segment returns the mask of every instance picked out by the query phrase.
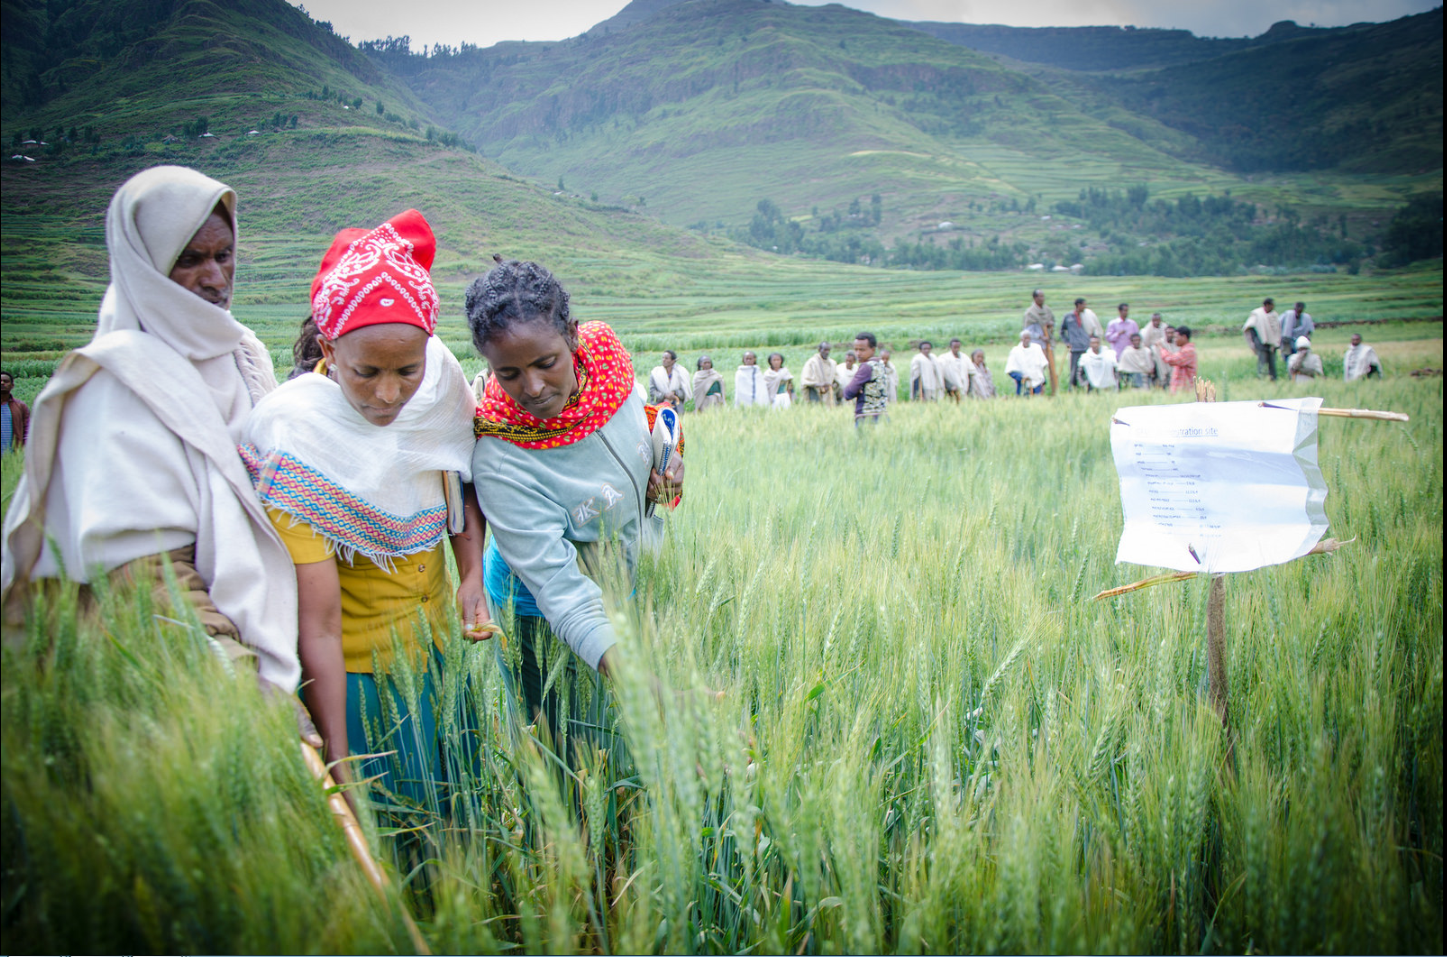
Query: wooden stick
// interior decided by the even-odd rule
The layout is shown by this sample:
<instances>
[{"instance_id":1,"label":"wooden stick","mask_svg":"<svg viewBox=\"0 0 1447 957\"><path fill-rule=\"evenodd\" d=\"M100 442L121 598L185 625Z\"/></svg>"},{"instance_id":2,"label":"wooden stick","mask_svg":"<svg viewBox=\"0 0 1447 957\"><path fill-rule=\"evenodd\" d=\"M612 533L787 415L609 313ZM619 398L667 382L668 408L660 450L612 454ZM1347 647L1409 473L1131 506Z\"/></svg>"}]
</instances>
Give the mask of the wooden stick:
<instances>
[{"instance_id":1,"label":"wooden stick","mask_svg":"<svg viewBox=\"0 0 1447 957\"><path fill-rule=\"evenodd\" d=\"M1394 412L1360 409L1349 409L1327 408L1322 407L1315 411L1319 415L1348 418L1372 419L1387 421L1409 422L1410 418L1407 414ZM1263 401L1260 405L1267 408L1285 409L1285 407L1273 405Z\"/></svg>"},{"instance_id":2,"label":"wooden stick","mask_svg":"<svg viewBox=\"0 0 1447 957\"><path fill-rule=\"evenodd\" d=\"M349 804L338 790L335 781L316 749L311 745L303 741L301 747L304 760L314 777L323 782L329 806L345 835L352 853L374 888L385 902L390 903L390 883L387 876L373 857L367 845L365 835ZM430 955L431 951L409 912L402 905L401 914L415 951L420 955Z\"/></svg>"},{"instance_id":3,"label":"wooden stick","mask_svg":"<svg viewBox=\"0 0 1447 957\"><path fill-rule=\"evenodd\" d=\"M1209 698L1221 721L1223 727L1229 727L1228 688L1226 665L1224 611L1224 576L1213 576L1208 597L1207 613L1208 689Z\"/></svg>"}]
</instances>

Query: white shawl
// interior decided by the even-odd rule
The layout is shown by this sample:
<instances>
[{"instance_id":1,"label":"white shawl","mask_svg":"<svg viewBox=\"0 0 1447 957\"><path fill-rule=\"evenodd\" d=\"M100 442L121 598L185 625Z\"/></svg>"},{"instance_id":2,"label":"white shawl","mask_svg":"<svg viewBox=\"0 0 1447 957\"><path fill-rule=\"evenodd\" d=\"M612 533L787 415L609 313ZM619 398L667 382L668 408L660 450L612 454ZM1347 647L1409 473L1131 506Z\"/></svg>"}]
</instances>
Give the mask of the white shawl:
<instances>
[{"instance_id":1,"label":"white shawl","mask_svg":"<svg viewBox=\"0 0 1447 957\"><path fill-rule=\"evenodd\" d=\"M743 407L755 405L768 406L772 404L772 396L765 380L764 369L756 364L747 366L741 364L736 371L734 392L736 405Z\"/></svg>"},{"instance_id":2,"label":"white shawl","mask_svg":"<svg viewBox=\"0 0 1447 957\"><path fill-rule=\"evenodd\" d=\"M667 371L661 364L653 368L650 375L650 391L661 396L671 392L677 397L680 403L693 398L693 393L689 379L679 364L675 363L671 372Z\"/></svg>"},{"instance_id":3,"label":"white shawl","mask_svg":"<svg viewBox=\"0 0 1447 957\"><path fill-rule=\"evenodd\" d=\"M390 425L374 426L349 404L337 383L322 374L303 374L281 386L259 403L249 420L242 452L263 502L310 526L349 559L357 552L386 567L392 558L435 549L447 527L447 505L442 472L459 472L463 482L471 482L474 395L457 360L436 335L428 339L423 383Z\"/></svg>"},{"instance_id":4,"label":"white shawl","mask_svg":"<svg viewBox=\"0 0 1447 957\"><path fill-rule=\"evenodd\" d=\"M911 398L917 397L923 401L936 401L943 390L943 375L933 355L927 355L921 352L911 358Z\"/></svg>"},{"instance_id":5,"label":"white shawl","mask_svg":"<svg viewBox=\"0 0 1447 957\"><path fill-rule=\"evenodd\" d=\"M217 609L237 626L243 641L258 652L262 677L289 690L297 683L295 579L287 553L255 497L235 445L254 402L276 385L270 359L260 341L227 312L168 279L176 258L219 203L234 216L235 196L229 188L190 169L159 166L136 175L118 190L108 209L106 230L112 280L102 304L97 334L90 344L65 357L35 403L24 473L6 517L0 598L34 578L67 576L80 582L136 559L195 541L197 568Z\"/></svg>"}]
</instances>

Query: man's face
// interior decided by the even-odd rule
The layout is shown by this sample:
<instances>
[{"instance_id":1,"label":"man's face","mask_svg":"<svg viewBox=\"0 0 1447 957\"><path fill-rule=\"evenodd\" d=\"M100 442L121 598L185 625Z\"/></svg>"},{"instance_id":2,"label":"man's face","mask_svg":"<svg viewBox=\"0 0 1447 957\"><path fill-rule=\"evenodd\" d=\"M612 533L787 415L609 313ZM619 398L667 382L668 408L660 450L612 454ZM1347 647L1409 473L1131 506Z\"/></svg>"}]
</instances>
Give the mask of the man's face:
<instances>
[{"instance_id":1,"label":"man's face","mask_svg":"<svg viewBox=\"0 0 1447 957\"><path fill-rule=\"evenodd\" d=\"M743 365L750 366L756 365L756 355L751 352L745 352L743 355Z\"/></svg>"},{"instance_id":2,"label":"man's face","mask_svg":"<svg viewBox=\"0 0 1447 957\"><path fill-rule=\"evenodd\" d=\"M1169 343L1174 343L1176 338L1174 327L1167 326L1165 333L1165 340Z\"/></svg>"},{"instance_id":3,"label":"man's face","mask_svg":"<svg viewBox=\"0 0 1447 957\"><path fill-rule=\"evenodd\" d=\"M919 344L919 350L921 354L928 356L932 350L932 345L928 342Z\"/></svg>"},{"instance_id":4,"label":"man's face","mask_svg":"<svg viewBox=\"0 0 1447 957\"><path fill-rule=\"evenodd\" d=\"M1020 346L1023 348L1028 348L1032 342L1032 336L1027 332L1022 332L1020 339Z\"/></svg>"},{"instance_id":5,"label":"man's face","mask_svg":"<svg viewBox=\"0 0 1447 957\"><path fill-rule=\"evenodd\" d=\"M6 374L0 374L0 393L8 394L12 392L13 388L13 379L8 373Z\"/></svg>"},{"instance_id":6,"label":"man's face","mask_svg":"<svg viewBox=\"0 0 1447 957\"><path fill-rule=\"evenodd\" d=\"M950 349L952 354L957 357L960 355L962 343L957 339L950 342Z\"/></svg>"},{"instance_id":7,"label":"man's face","mask_svg":"<svg viewBox=\"0 0 1447 957\"><path fill-rule=\"evenodd\" d=\"M1351 337L1350 342L1353 347L1359 346L1362 342L1362 338L1360 334L1353 334ZM10 388L7 384L6 389Z\"/></svg>"},{"instance_id":8,"label":"man's face","mask_svg":"<svg viewBox=\"0 0 1447 957\"><path fill-rule=\"evenodd\" d=\"M855 366L857 359L856 353L852 351L847 352L844 362L847 368L852 368Z\"/></svg>"},{"instance_id":9,"label":"man's face","mask_svg":"<svg viewBox=\"0 0 1447 957\"><path fill-rule=\"evenodd\" d=\"M1101 347L1099 337L1091 336L1089 342L1090 351L1099 354ZM1132 336L1132 345L1138 345L1138 337Z\"/></svg>"},{"instance_id":10,"label":"man's face","mask_svg":"<svg viewBox=\"0 0 1447 957\"><path fill-rule=\"evenodd\" d=\"M1294 305L1294 310L1298 316L1305 312L1305 303L1299 302Z\"/></svg>"},{"instance_id":11,"label":"man's face","mask_svg":"<svg viewBox=\"0 0 1447 957\"><path fill-rule=\"evenodd\" d=\"M1141 348L1142 341L1140 335L1134 333L1130 338L1130 346L1137 349Z\"/></svg>"},{"instance_id":12,"label":"man's face","mask_svg":"<svg viewBox=\"0 0 1447 957\"><path fill-rule=\"evenodd\" d=\"M1270 299L1263 301L1263 308L1265 312L1269 313L1274 311L1274 304Z\"/></svg>"},{"instance_id":13,"label":"man's face","mask_svg":"<svg viewBox=\"0 0 1447 957\"><path fill-rule=\"evenodd\" d=\"M1129 310L1129 306L1120 306L1118 312L1119 310L1119 318L1123 320L1128 319Z\"/></svg>"},{"instance_id":14,"label":"man's face","mask_svg":"<svg viewBox=\"0 0 1447 957\"><path fill-rule=\"evenodd\" d=\"M828 344L821 344L818 350L820 357L826 359L830 356L831 347Z\"/></svg>"},{"instance_id":15,"label":"man's face","mask_svg":"<svg viewBox=\"0 0 1447 957\"><path fill-rule=\"evenodd\" d=\"M1043 306L1045 301L1045 296L1043 292L1038 292L1033 295L1034 303L1038 306Z\"/></svg>"},{"instance_id":16,"label":"man's face","mask_svg":"<svg viewBox=\"0 0 1447 957\"><path fill-rule=\"evenodd\" d=\"M854 341L853 352L859 361L867 361L872 358L875 352L875 348L866 340L861 338Z\"/></svg>"},{"instance_id":17,"label":"man's face","mask_svg":"<svg viewBox=\"0 0 1447 957\"><path fill-rule=\"evenodd\" d=\"M214 212L188 242L178 257L169 274L169 279L210 303L224 309L229 308L232 293L234 273L234 237L231 227L221 214Z\"/></svg>"},{"instance_id":18,"label":"man's face","mask_svg":"<svg viewBox=\"0 0 1447 957\"><path fill-rule=\"evenodd\" d=\"M666 352L663 353L661 363L665 370L671 372L676 360L672 354Z\"/></svg>"},{"instance_id":19,"label":"man's face","mask_svg":"<svg viewBox=\"0 0 1447 957\"><path fill-rule=\"evenodd\" d=\"M1152 316L1151 325L1156 328L1160 328L1163 322L1162 317L1158 314Z\"/></svg>"}]
</instances>

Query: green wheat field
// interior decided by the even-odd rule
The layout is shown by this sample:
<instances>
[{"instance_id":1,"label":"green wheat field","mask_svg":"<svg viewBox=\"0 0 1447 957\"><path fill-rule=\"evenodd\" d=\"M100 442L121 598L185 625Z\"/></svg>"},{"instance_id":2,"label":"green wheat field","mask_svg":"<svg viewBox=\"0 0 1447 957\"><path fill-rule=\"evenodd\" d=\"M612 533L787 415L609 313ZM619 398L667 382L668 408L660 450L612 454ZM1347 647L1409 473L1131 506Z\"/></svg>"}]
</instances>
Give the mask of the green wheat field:
<instances>
[{"instance_id":1,"label":"green wheat field","mask_svg":"<svg viewBox=\"0 0 1447 957\"><path fill-rule=\"evenodd\" d=\"M1107 423L1118 406L1185 399L1125 393L963 405L896 405L886 426L858 436L842 409L688 415L687 492L660 553L644 562L634 603L615 603L629 662L610 699L627 748L576 749L561 763L512 717L495 649L449 636L437 694L451 784L420 812L364 814L373 848L395 877L387 902L369 888L299 756L290 712L226 673L198 629L140 595L101 593L98 613L77 616L74 590L52 589L3 666L3 923L6 952L411 952L400 908L410 908L434 952L672 953L1011 952L1442 952L1442 379L1412 379L1406 369L1441 364L1440 322L1381 337L1387 380L1312 387L1329 405L1405 411L1411 424L1322 419L1319 447L1333 537L1356 540L1337 553L1227 578L1226 609L1230 726L1225 730L1206 699L1205 580L1164 585L1098 603L1093 594L1154 572L1113 562L1122 520ZM1259 382L1238 337L1203 343L1202 368L1231 400L1300 394L1303 389ZM422 677L406 667L392 676L395 695L416 700ZM1336 376L1347 329L1318 333ZM3 463L6 502L20 471L13 457ZM563 674L557 684L576 697L592 686Z\"/></svg>"}]
</instances>

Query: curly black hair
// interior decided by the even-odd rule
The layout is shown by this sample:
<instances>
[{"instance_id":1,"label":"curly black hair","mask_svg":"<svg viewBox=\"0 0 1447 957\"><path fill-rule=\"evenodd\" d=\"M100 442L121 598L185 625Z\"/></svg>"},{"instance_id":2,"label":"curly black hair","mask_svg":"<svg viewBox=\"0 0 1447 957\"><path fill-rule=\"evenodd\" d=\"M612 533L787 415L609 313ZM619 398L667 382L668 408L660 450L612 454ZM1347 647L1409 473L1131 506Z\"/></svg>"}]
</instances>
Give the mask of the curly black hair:
<instances>
[{"instance_id":1,"label":"curly black hair","mask_svg":"<svg viewBox=\"0 0 1447 957\"><path fill-rule=\"evenodd\" d=\"M539 320L549 320L561 335L568 336L573 325L569 309L569 295L549 270L535 262L511 260L503 261L500 256L494 256L497 265L484 276L473 281L466 292L465 307L474 345L480 351L495 337L512 326Z\"/></svg>"}]
</instances>

